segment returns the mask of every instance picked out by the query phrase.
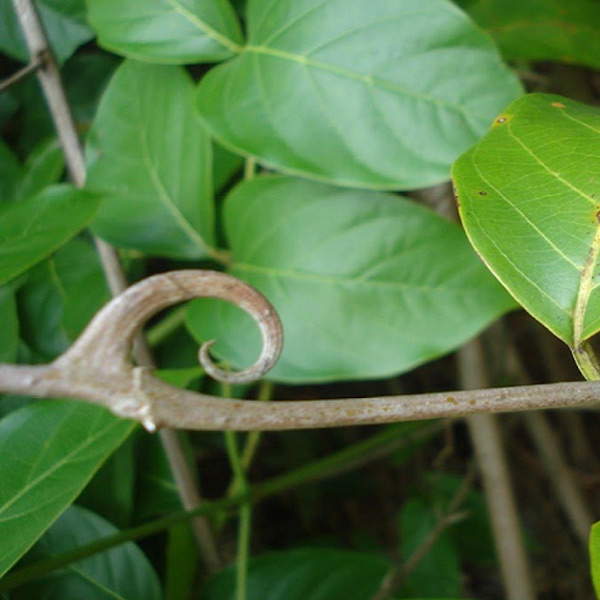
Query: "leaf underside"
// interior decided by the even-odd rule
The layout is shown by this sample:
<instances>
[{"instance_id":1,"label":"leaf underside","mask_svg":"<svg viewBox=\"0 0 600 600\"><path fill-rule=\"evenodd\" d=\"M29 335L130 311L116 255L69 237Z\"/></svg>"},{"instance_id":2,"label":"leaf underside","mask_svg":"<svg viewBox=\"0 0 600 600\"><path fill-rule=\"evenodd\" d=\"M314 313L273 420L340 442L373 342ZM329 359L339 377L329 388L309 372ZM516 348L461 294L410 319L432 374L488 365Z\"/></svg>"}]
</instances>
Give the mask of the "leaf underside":
<instances>
[{"instance_id":1,"label":"leaf underside","mask_svg":"<svg viewBox=\"0 0 600 600\"><path fill-rule=\"evenodd\" d=\"M600 112L595 108L558 96L533 93L512 103L495 121L491 129L482 141L462 156L454 165L453 176L460 214L469 239L488 266L509 291L530 313L570 346L578 345L600 330L600 151Z\"/></svg>"}]
</instances>

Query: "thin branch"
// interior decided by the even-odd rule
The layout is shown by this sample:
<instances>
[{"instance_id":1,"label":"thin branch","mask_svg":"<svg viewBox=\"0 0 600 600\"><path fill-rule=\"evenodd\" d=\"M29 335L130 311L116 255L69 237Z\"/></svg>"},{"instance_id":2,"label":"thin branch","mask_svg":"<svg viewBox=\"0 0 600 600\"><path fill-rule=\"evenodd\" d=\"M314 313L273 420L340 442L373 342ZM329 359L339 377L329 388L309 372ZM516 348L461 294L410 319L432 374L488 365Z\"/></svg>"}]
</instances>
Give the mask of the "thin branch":
<instances>
[{"instance_id":1,"label":"thin branch","mask_svg":"<svg viewBox=\"0 0 600 600\"><path fill-rule=\"evenodd\" d=\"M474 470L470 469L451 501L448 507L426 537L405 562L390 569L383 580L377 592L372 596L371 600L384 600L400 589L408 576L419 564L438 540L445 530L455 523L465 518L466 513L457 512L465 500L473 482L474 476Z\"/></svg>"},{"instance_id":2,"label":"thin branch","mask_svg":"<svg viewBox=\"0 0 600 600\"><path fill-rule=\"evenodd\" d=\"M535 596L532 577L521 533L516 505L497 418L492 414L471 415L467 420L484 486L487 506L490 514L495 543L499 559L504 587L509 600L535 600ZM459 350L458 357L460 377L465 390L487 385L487 377L480 340L474 340Z\"/></svg>"},{"instance_id":3,"label":"thin branch","mask_svg":"<svg viewBox=\"0 0 600 600\"><path fill-rule=\"evenodd\" d=\"M169 463L183 505L186 510L191 510L202 505L203 500L199 492L199 483L193 476L193 472L186 458L181 442L178 438L178 432L172 429L165 429L160 431L161 441ZM190 525L202 553L202 558L209 573L216 573L222 568L222 564L210 522L206 517L195 517L190 520Z\"/></svg>"},{"instance_id":4,"label":"thin branch","mask_svg":"<svg viewBox=\"0 0 600 600\"><path fill-rule=\"evenodd\" d=\"M25 38L30 57L31 65L38 63L37 75L49 108L63 151L68 171L73 182L79 187L84 187L86 175L85 160L75 124L66 96L58 68L34 5L31 0L12 0ZM177 485L184 508L191 509L199 506L200 496L194 487L195 479L192 470L183 457L183 450L176 433L165 429L161 433L161 440ZM108 284L114 297L125 290L128 284L117 254L114 248L99 238L93 237ZM198 544L210 570L216 570L219 563L215 541L209 530L209 524L203 516L192 520L192 527ZM153 361L150 352L142 336L138 335L134 345L134 355L138 364L152 369Z\"/></svg>"},{"instance_id":5,"label":"thin branch","mask_svg":"<svg viewBox=\"0 0 600 600\"><path fill-rule=\"evenodd\" d=\"M20 69L12 75L0 81L0 93L4 92L12 86L36 72L43 65L43 60L41 57L37 57L24 67Z\"/></svg>"}]
</instances>

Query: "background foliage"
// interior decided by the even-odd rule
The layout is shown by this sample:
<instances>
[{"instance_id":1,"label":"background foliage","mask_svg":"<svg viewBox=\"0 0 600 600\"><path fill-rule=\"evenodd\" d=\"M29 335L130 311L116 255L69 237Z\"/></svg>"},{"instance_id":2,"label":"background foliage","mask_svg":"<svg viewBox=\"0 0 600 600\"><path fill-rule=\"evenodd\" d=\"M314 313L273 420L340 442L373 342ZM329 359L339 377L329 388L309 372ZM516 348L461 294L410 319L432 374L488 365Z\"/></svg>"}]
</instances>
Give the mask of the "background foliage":
<instances>
[{"instance_id":1,"label":"background foliage","mask_svg":"<svg viewBox=\"0 0 600 600\"><path fill-rule=\"evenodd\" d=\"M522 144L561 162L595 145L597 110L563 100L566 110L536 109L541 96L524 96L524 82L536 92L568 91L579 100L595 99L599 61L600 8L595 0L518 2L426 0L252 0L230 4L227 0L43 0L38 3L86 149L88 177L84 191L66 183L62 156L35 80L24 80L0 95L0 318L0 359L47 363L66 348L108 296L90 231L118 247L130 280L173 268L204 266L226 270L261 289L279 310L287 337L283 356L259 391L266 396L319 397L446 389L458 386L451 353L517 305L480 261L459 225L452 221L448 185L451 166L465 151L454 170L469 183L460 207L472 242L507 288L538 318L569 343L573 322L544 311L539 296L521 288L518 272L494 263L478 224L491 218L508 249L532 261L547 250L520 244L524 219L489 209L494 179L514 178L547 192L531 201L531 214L543 213L558 183L525 164ZM231 496L230 473L239 458L246 474L234 476L233 493L250 479L282 494L256 506L246 598L371 599L394 560L410 558L434 528L460 487L471 453L461 425L417 425L268 435L254 458L259 436L193 435L185 441L209 497ZM180 509L176 489L158 441L96 408L70 402L42 403L7 397L0 399L0 574L70 550L156 518ZM13 597L225 598L240 598L242 562L206 579L187 526L174 526L138 546L131 543L31 580L7 593ZM178 385L241 396L257 394L252 388L224 390L205 380L195 362L196 342L216 338L215 354L232 369L248 365L257 354L258 334L240 310L204 299L176 309L152 323L148 336L166 379ZM500 598L484 499L474 488L463 502L464 518L443 532L396 592L396 598ZM561 554L552 563L543 546L558 533L547 521L559 520L543 493L544 478L526 442L511 449L534 473L519 486L543 505L547 519L525 512L531 547L547 564L543 582L555 597L584 597L590 589L578 550ZM554 369L554 344L522 315L512 315L517 347L532 336L526 367L540 381L574 377L563 362ZM0 67L6 76L28 59L10 2L0 4ZM582 213L578 229L568 228L563 214L548 222L553 248L585 238L595 214L584 200L567 211ZM228 512L209 510L225 562L232 562L234 530ZM597 424L558 424L567 437L579 426L580 469L596 462L584 449ZM547 304L570 304L579 282L566 263L557 300L550 290ZM514 136L498 126L471 151L500 113L513 120ZM581 117L590 127L586 140L569 140L571 121ZM583 241L571 263L579 269L589 250ZM579 164L559 177L576 186ZM595 172L597 156L586 155L586 173ZM496 384L513 376L499 364ZM386 456L369 470L360 460ZM513 419L509 431L517 436L521 421ZM565 584L559 574L572 570L576 573ZM586 336L598 329L586 320Z\"/></svg>"}]
</instances>

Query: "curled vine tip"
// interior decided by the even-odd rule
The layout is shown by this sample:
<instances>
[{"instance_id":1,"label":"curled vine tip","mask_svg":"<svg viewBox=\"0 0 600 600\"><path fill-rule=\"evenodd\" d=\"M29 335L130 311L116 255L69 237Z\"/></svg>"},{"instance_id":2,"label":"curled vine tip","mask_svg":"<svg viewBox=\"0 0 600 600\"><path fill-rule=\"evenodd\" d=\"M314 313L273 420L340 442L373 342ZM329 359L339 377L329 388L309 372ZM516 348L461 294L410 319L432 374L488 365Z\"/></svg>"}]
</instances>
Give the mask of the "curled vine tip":
<instances>
[{"instance_id":1,"label":"curled vine tip","mask_svg":"<svg viewBox=\"0 0 600 600\"><path fill-rule=\"evenodd\" d=\"M207 374L218 381L231 384L240 384L249 383L263 377L276 363L281 353L283 344L283 332L281 322L274 308L262 294L246 283L231 276L220 274L224 285L212 290L212 296L229 301L248 313L259 327L262 338L262 349L260 355L254 364L247 368L239 371L228 371L219 367L213 362L209 351L216 340L206 342L199 348L199 361Z\"/></svg>"}]
</instances>

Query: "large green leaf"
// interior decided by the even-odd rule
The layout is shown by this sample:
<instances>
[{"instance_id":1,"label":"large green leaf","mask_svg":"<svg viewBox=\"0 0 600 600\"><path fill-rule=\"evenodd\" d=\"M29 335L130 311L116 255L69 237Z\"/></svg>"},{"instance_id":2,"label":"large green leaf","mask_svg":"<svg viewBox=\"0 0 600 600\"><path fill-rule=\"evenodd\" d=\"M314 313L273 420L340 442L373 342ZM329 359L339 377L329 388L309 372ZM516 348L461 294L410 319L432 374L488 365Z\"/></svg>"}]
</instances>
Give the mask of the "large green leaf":
<instances>
[{"instance_id":1,"label":"large green leaf","mask_svg":"<svg viewBox=\"0 0 600 600\"><path fill-rule=\"evenodd\" d=\"M162 597L159 579L151 564L140 549L134 543L130 542L72 564L68 567L52 573L15 591L10 597L19 600L28 600L35 598L69 600L104 600L111 598L126 600L158 600ZM70 506L38 542L33 551L36 556L52 556L71 550L119 532L115 526L92 512L76 506Z\"/></svg>"},{"instance_id":2,"label":"large green leaf","mask_svg":"<svg viewBox=\"0 0 600 600\"><path fill-rule=\"evenodd\" d=\"M67 59L79 46L93 37L93 33L87 25L85 15L85 0L37 0L36 5L56 58L61 62ZM26 62L29 62L29 54L17 19L12 4L9 0L5 0L0 3L0 50L13 58Z\"/></svg>"},{"instance_id":3,"label":"large green leaf","mask_svg":"<svg viewBox=\"0 0 600 600\"><path fill-rule=\"evenodd\" d=\"M592 526L589 543L591 570L592 579L596 595L596 597L600 599L600 522L597 522Z\"/></svg>"},{"instance_id":4,"label":"large green leaf","mask_svg":"<svg viewBox=\"0 0 600 600\"><path fill-rule=\"evenodd\" d=\"M9 415L0 421L0 543L0 577L31 546L74 499L101 464L135 427L134 423L116 418L103 408L80 402L52 401L39 401Z\"/></svg>"},{"instance_id":5,"label":"large green leaf","mask_svg":"<svg viewBox=\"0 0 600 600\"><path fill-rule=\"evenodd\" d=\"M129 57L156 63L180 64L218 61L227 58L239 50L243 39L235 13L228 0L130 0L126 2L119 0L87 0L91 25L98 34L100 44L109 49Z\"/></svg>"},{"instance_id":6,"label":"large green leaf","mask_svg":"<svg viewBox=\"0 0 600 600\"><path fill-rule=\"evenodd\" d=\"M469 239L499 280L530 313L570 346L578 345L600 329L599 251L600 247L600 156L597 150L600 140L600 113L597 109L558 96L533 94L515 101L497 119L485 138L456 162L453 173L460 213Z\"/></svg>"},{"instance_id":7,"label":"large green leaf","mask_svg":"<svg viewBox=\"0 0 600 600\"><path fill-rule=\"evenodd\" d=\"M595 68L600 68L600 4L595 0L529 0L525 3L521 0L477 0L470 3L467 9L476 22L493 36L499 45L503 55L509 59L540 60L552 60L585 65Z\"/></svg>"},{"instance_id":8,"label":"large green leaf","mask_svg":"<svg viewBox=\"0 0 600 600\"><path fill-rule=\"evenodd\" d=\"M367 554L334 549L322 549L317 548L282 551L251 560L248 576L247 600L340 600L369 600L377 590L390 565L385 558ZM235 600L235 569L227 569L216 576L206 587L204 600Z\"/></svg>"},{"instance_id":9,"label":"large green leaf","mask_svg":"<svg viewBox=\"0 0 600 600\"><path fill-rule=\"evenodd\" d=\"M472 252L460 228L407 199L378 192L350 190L284 176L261 177L238 186L227 199L224 208L225 224L232 251L231 273L255 285L272 301L282 318L286 339L283 355L271 373L275 379L297 381L382 377L403 371L458 347L513 304ZM187 321L197 339L218 339L215 350L236 366L250 364L259 353L258 330L248 316L226 303L202 299L192 303Z\"/></svg>"},{"instance_id":10,"label":"large green leaf","mask_svg":"<svg viewBox=\"0 0 600 600\"><path fill-rule=\"evenodd\" d=\"M19 339L19 325L14 292L9 286L0 286L0 362L14 362L16 358Z\"/></svg>"},{"instance_id":11,"label":"large green leaf","mask_svg":"<svg viewBox=\"0 0 600 600\"><path fill-rule=\"evenodd\" d=\"M451 162L482 135L496 112L522 92L518 81L504 66L489 39L456 6L445 0L430 0L416 4L413 0L353 0L350 9L347 0L250 0L248 8L249 43L240 55L210 71L201 82L198 95L198 110L211 132L225 145L277 169L343 185L379 188L417 188L448 179Z\"/></svg>"},{"instance_id":12,"label":"large green leaf","mask_svg":"<svg viewBox=\"0 0 600 600\"><path fill-rule=\"evenodd\" d=\"M181 67L150 65L134 61L125 61L117 70L100 104L88 142L88 188L101 190L108 196L93 224L95 232L115 245L138 249L146 253L191 259L206 256L214 239L214 211L212 193L212 149L210 140L193 113L193 83Z\"/></svg>"},{"instance_id":13,"label":"large green leaf","mask_svg":"<svg viewBox=\"0 0 600 600\"><path fill-rule=\"evenodd\" d=\"M100 204L100 196L88 191L80 190L68 184L63 184L47 188L36 196L27 200L7 202L0 204L0 284L25 271L60 247L87 225L97 211Z\"/></svg>"}]
</instances>

